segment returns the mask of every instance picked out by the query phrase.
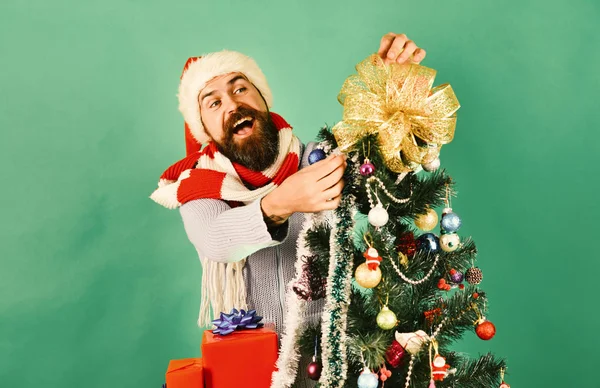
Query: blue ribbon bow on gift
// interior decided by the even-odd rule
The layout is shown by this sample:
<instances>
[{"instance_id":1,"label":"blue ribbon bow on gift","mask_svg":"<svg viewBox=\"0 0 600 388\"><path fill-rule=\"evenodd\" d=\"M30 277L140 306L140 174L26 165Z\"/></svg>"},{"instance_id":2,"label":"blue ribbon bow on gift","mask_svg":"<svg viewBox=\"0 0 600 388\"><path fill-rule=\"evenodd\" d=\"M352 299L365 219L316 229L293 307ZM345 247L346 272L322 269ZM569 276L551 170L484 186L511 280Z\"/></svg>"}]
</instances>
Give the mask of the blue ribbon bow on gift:
<instances>
[{"instance_id":1,"label":"blue ribbon bow on gift","mask_svg":"<svg viewBox=\"0 0 600 388\"><path fill-rule=\"evenodd\" d=\"M265 323L260 323L263 317L256 315L256 310L246 311L242 309L239 312L236 308L232 309L230 314L220 312L220 318L212 321L213 325L218 326L213 330L213 334L227 335L237 330L254 329L262 327Z\"/></svg>"}]
</instances>

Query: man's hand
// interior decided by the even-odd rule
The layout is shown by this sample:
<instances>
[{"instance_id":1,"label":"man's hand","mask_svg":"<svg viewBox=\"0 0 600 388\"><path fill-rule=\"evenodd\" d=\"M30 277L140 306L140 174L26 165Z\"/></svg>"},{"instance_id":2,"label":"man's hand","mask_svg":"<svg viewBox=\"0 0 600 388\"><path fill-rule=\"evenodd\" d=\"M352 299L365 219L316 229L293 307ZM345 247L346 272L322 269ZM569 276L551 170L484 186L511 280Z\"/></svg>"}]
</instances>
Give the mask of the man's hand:
<instances>
[{"instance_id":1,"label":"man's hand","mask_svg":"<svg viewBox=\"0 0 600 388\"><path fill-rule=\"evenodd\" d=\"M388 64L396 62L401 64L407 62L410 58L410 62L418 64L425 58L426 54L425 50L419 47L404 34L388 33L382 37L378 53L387 65Z\"/></svg>"},{"instance_id":2,"label":"man's hand","mask_svg":"<svg viewBox=\"0 0 600 388\"><path fill-rule=\"evenodd\" d=\"M341 199L341 192L344 186L343 175L347 164L344 155L331 155L326 159L318 162L301 170L287 178L284 182L261 200L261 206L266 221L269 226L283 224L294 212L302 212L313 213L325 210L333 210L339 206Z\"/></svg>"}]
</instances>

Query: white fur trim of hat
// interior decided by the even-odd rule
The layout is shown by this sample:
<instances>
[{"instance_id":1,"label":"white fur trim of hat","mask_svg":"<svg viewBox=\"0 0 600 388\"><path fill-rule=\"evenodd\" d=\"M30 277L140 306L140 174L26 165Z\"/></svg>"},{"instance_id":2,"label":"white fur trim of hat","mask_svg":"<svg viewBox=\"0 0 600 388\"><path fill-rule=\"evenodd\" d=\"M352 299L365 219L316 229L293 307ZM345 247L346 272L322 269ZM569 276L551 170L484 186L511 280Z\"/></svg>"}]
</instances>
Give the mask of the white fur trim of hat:
<instances>
[{"instance_id":1,"label":"white fur trim of hat","mask_svg":"<svg viewBox=\"0 0 600 388\"><path fill-rule=\"evenodd\" d=\"M198 97L201 91L211 79L221 75L237 72L242 73L260 92L264 98L268 107L272 107L272 94L264 74L253 59L239 52L223 50L198 57L195 61L191 62L181 77L178 94L179 104L179 109L193 136L200 144L205 143L209 138L204 129L201 121Z\"/></svg>"}]
</instances>

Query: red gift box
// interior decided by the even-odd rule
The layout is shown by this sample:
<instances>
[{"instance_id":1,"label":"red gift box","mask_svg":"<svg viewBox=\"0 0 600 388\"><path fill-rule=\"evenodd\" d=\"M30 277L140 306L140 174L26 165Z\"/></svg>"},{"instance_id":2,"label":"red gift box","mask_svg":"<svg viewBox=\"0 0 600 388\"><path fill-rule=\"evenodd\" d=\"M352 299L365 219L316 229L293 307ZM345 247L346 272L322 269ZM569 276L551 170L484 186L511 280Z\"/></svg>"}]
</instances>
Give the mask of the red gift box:
<instances>
[{"instance_id":1,"label":"red gift box","mask_svg":"<svg viewBox=\"0 0 600 388\"><path fill-rule=\"evenodd\" d=\"M275 366L278 355L278 345L277 334L271 329L263 328L254 330L237 331L225 336L217 335L208 330L204 331L202 343L202 359L206 388L237 388L244 386L255 388L269 388L271 384L271 377L276 368Z\"/></svg>"},{"instance_id":2,"label":"red gift box","mask_svg":"<svg viewBox=\"0 0 600 388\"><path fill-rule=\"evenodd\" d=\"M204 388L203 379L203 373L202 358L187 358L189 359L171 360L168 367L165 377L166 381L166 386L169 388Z\"/></svg>"}]
</instances>

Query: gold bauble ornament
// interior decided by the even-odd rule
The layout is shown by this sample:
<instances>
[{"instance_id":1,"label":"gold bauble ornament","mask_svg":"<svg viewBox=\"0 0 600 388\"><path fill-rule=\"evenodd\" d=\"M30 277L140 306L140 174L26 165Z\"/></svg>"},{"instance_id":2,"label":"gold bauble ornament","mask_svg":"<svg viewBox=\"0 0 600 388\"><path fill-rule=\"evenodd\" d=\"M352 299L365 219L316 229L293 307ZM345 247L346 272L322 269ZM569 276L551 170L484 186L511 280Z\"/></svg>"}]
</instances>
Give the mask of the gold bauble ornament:
<instances>
[{"instance_id":1,"label":"gold bauble ornament","mask_svg":"<svg viewBox=\"0 0 600 388\"><path fill-rule=\"evenodd\" d=\"M377 316L376 320L379 327L384 330L390 330L396 327L398 321L396 316L394 312L390 310L387 306L384 306Z\"/></svg>"},{"instance_id":2,"label":"gold bauble ornament","mask_svg":"<svg viewBox=\"0 0 600 388\"><path fill-rule=\"evenodd\" d=\"M381 281L382 275L380 268L378 267L374 270L369 270L367 263L361 263L357 268L355 272L355 277L357 284L364 288L373 288L377 286Z\"/></svg>"},{"instance_id":3,"label":"gold bauble ornament","mask_svg":"<svg viewBox=\"0 0 600 388\"><path fill-rule=\"evenodd\" d=\"M427 232L433 230L437 226L438 220L438 216L434 209L429 208L425 214L418 215L415 219L415 225L420 229Z\"/></svg>"}]
</instances>

